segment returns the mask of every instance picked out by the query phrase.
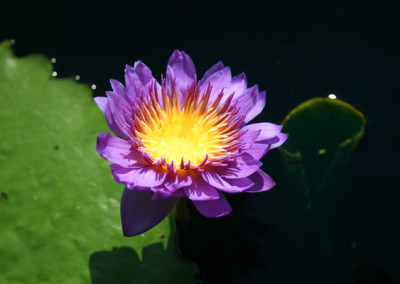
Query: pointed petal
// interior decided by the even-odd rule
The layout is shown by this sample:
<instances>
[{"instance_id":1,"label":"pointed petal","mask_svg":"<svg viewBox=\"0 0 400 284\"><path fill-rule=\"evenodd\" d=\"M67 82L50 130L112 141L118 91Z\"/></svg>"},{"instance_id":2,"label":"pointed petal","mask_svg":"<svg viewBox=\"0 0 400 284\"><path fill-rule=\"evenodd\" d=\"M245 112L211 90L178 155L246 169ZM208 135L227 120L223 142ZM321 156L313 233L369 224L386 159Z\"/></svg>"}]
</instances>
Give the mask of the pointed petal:
<instances>
[{"instance_id":1,"label":"pointed petal","mask_svg":"<svg viewBox=\"0 0 400 284\"><path fill-rule=\"evenodd\" d=\"M229 86L225 87L225 88L224 92L228 95L234 93L233 99L235 99L243 95L247 88L247 80L244 72L232 78L232 80Z\"/></svg>"},{"instance_id":2,"label":"pointed petal","mask_svg":"<svg viewBox=\"0 0 400 284\"><path fill-rule=\"evenodd\" d=\"M201 177L209 184L214 187L222 191L232 193L236 193L244 191L249 188L254 184L252 181L247 178L229 179L222 178L219 174L212 169L210 168L209 168L204 171L200 173Z\"/></svg>"},{"instance_id":3,"label":"pointed petal","mask_svg":"<svg viewBox=\"0 0 400 284\"><path fill-rule=\"evenodd\" d=\"M246 142L251 140L255 133L259 133L253 144L249 147L243 147L244 151L242 152L246 152L253 156L256 159L260 159L270 149L278 147L284 143L288 137L289 134L281 133L282 126L271 123L255 123L243 127L242 131L246 131L242 138ZM251 143L245 143L246 146Z\"/></svg>"},{"instance_id":4,"label":"pointed petal","mask_svg":"<svg viewBox=\"0 0 400 284\"><path fill-rule=\"evenodd\" d=\"M266 91L259 93L258 85L256 85L246 90L240 97L233 100L233 103L240 107L238 115L245 115L245 124L251 120L262 111L265 105L266 97Z\"/></svg>"},{"instance_id":5,"label":"pointed petal","mask_svg":"<svg viewBox=\"0 0 400 284\"><path fill-rule=\"evenodd\" d=\"M196 201L192 201L194 205L200 213L206 217L212 218L213 217L221 217L229 214L232 210L231 206L222 193L218 192L219 196L219 198L215 200Z\"/></svg>"},{"instance_id":6,"label":"pointed petal","mask_svg":"<svg viewBox=\"0 0 400 284\"><path fill-rule=\"evenodd\" d=\"M124 98L127 99L125 92L125 86L123 84L116 80L111 79L110 82L113 92L119 96Z\"/></svg>"},{"instance_id":7,"label":"pointed petal","mask_svg":"<svg viewBox=\"0 0 400 284\"><path fill-rule=\"evenodd\" d=\"M221 177L229 179L234 179L246 177L250 176L254 173L261 167L262 163L258 160L254 159L251 155L247 153L243 153L243 154L237 157L234 162L229 162L227 167L215 167L215 170Z\"/></svg>"},{"instance_id":8,"label":"pointed petal","mask_svg":"<svg viewBox=\"0 0 400 284\"><path fill-rule=\"evenodd\" d=\"M258 141L272 138L279 134L282 128L282 125L272 124L274 123L261 122L263 123L256 123L247 125L243 127L243 130L246 131L250 132L255 131L260 131L260 133L256 140Z\"/></svg>"},{"instance_id":9,"label":"pointed petal","mask_svg":"<svg viewBox=\"0 0 400 284\"><path fill-rule=\"evenodd\" d=\"M97 138L97 150L100 155L104 158L123 167L134 168L142 167L148 164L144 159L140 152L132 148L129 142L123 139L114 136L109 133L100 133Z\"/></svg>"},{"instance_id":10,"label":"pointed petal","mask_svg":"<svg viewBox=\"0 0 400 284\"><path fill-rule=\"evenodd\" d=\"M126 99L120 96L113 92L106 92L107 97L109 101L110 108L113 120L119 129L123 134L122 137L128 140L130 136L130 132L131 132L130 128L132 121L131 119L132 115L132 106L126 100Z\"/></svg>"},{"instance_id":11,"label":"pointed petal","mask_svg":"<svg viewBox=\"0 0 400 284\"><path fill-rule=\"evenodd\" d=\"M124 236L134 236L142 233L154 227L166 217L176 204L178 198L174 198L163 200L152 200L151 198L153 193L148 191L140 191L130 190L125 188L121 201L121 219Z\"/></svg>"},{"instance_id":12,"label":"pointed petal","mask_svg":"<svg viewBox=\"0 0 400 284\"><path fill-rule=\"evenodd\" d=\"M195 176L194 178L193 176L193 182L190 186L185 187L184 192L187 197L192 200L214 200L219 198L219 195L216 189L207 183L199 176Z\"/></svg>"},{"instance_id":13,"label":"pointed petal","mask_svg":"<svg viewBox=\"0 0 400 284\"><path fill-rule=\"evenodd\" d=\"M289 136L290 135L285 133L281 133L279 134L273 138L275 140L273 141L269 140L265 140L261 141L263 143L268 142L266 143L271 143L271 149L272 149L276 148L280 146L286 141Z\"/></svg>"},{"instance_id":14,"label":"pointed petal","mask_svg":"<svg viewBox=\"0 0 400 284\"><path fill-rule=\"evenodd\" d=\"M135 185L138 186L143 186L152 187L157 186L163 184L167 174L167 171L166 171L155 166L147 166L141 168L133 169L131 173Z\"/></svg>"},{"instance_id":15,"label":"pointed petal","mask_svg":"<svg viewBox=\"0 0 400 284\"><path fill-rule=\"evenodd\" d=\"M256 143L253 143L251 147L244 150L242 152L250 154L254 159L258 160L262 158L269 150L271 146L270 144L267 144L255 142Z\"/></svg>"},{"instance_id":16,"label":"pointed petal","mask_svg":"<svg viewBox=\"0 0 400 284\"><path fill-rule=\"evenodd\" d=\"M175 50L169 59L168 64L166 76L166 80L167 90L171 90L173 80L175 80L176 87L178 88L180 94L181 104L184 100L184 97L188 88L192 85L192 83L196 81L196 71L193 62L189 56L183 51Z\"/></svg>"},{"instance_id":17,"label":"pointed petal","mask_svg":"<svg viewBox=\"0 0 400 284\"><path fill-rule=\"evenodd\" d=\"M209 69L205 73L203 77L200 81L200 89L203 93L207 89L209 84L212 86L211 97L210 101L215 100L216 96L224 89L224 96L221 101L222 104L231 94L234 94L233 99L240 97L245 91L247 87L247 81L244 72L232 78L231 71L229 67L225 67L223 63L220 61Z\"/></svg>"},{"instance_id":18,"label":"pointed petal","mask_svg":"<svg viewBox=\"0 0 400 284\"><path fill-rule=\"evenodd\" d=\"M161 185L164 182L167 172L155 166L147 166L139 168L125 168L120 166L116 164L109 165L113 175L116 181L120 183L125 184L143 187L153 187Z\"/></svg>"},{"instance_id":19,"label":"pointed petal","mask_svg":"<svg viewBox=\"0 0 400 284\"><path fill-rule=\"evenodd\" d=\"M259 170L248 178L254 182L254 185L250 188L245 191L246 192L253 193L266 191L274 187L275 183L273 179L267 174L263 171Z\"/></svg>"},{"instance_id":20,"label":"pointed petal","mask_svg":"<svg viewBox=\"0 0 400 284\"><path fill-rule=\"evenodd\" d=\"M259 114L261 113L265 106L266 102L266 92L264 91L257 95L257 98L255 103L252 108L248 111L246 116L245 119L245 123L249 122Z\"/></svg>"},{"instance_id":21,"label":"pointed petal","mask_svg":"<svg viewBox=\"0 0 400 284\"><path fill-rule=\"evenodd\" d=\"M218 72L223 69L225 68L225 67L222 61L220 61L215 64L209 69L207 70L200 81L200 86L204 86L207 87L209 79L214 73Z\"/></svg>"},{"instance_id":22,"label":"pointed petal","mask_svg":"<svg viewBox=\"0 0 400 284\"><path fill-rule=\"evenodd\" d=\"M110 167L113 176L116 181L116 182L127 185L131 190L134 186L134 182L133 177L131 174L132 168L127 168L120 166L116 164L111 164Z\"/></svg>"},{"instance_id":23,"label":"pointed petal","mask_svg":"<svg viewBox=\"0 0 400 284\"><path fill-rule=\"evenodd\" d=\"M179 197L183 197L185 196L183 188L182 188L175 190L171 190L162 185L159 186L150 188L152 189L150 190L154 192L152 199L155 200L163 200L171 198Z\"/></svg>"},{"instance_id":24,"label":"pointed petal","mask_svg":"<svg viewBox=\"0 0 400 284\"><path fill-rule=\"evenodd\" d=\"M125 134L121 131L113 119L113 118L110 107L108 98L104 97L95 97L94 100L98 106L104 114L106 119L106 121L111 131L112 131L117 135L122 137L127 138Z\"/></svg>"},{"instance_id":25,"label":"pointed petal","mask_svg":"<svg viewBox=\"0 0 400 284\"><path fill-rule=\"evenodd\" d=\"M136 102L138 97L143 95L147 95L151 86L155 83L158 85L155 80L149 67L147 67L144 63L140 61L136 61L133 67L129 65L126 65L125 72L126 91L127 95L132 102Z\"/></svg>"},{"instance_id":26,"label":"pointed petal","mask_svg":"<svg viewBox=\"0 0 400 284\"><path fill-rule=\"evenodd\" d=\"M260 134L261 131L259 130L246 130L245 127L240 131L244 131L246 133L240 138L243 144L242 148L240 149L246 149L250 148L257 139Z\"/></svg>"},{"instance_id":27,"label":"pointed petal","mask_svg":"<svg viewBox=\"0 0 400 284\"><path fill-rule=\"evenodd\" d=\"M229 67L224 67L223 69L217 70L212 74L210 75L204 80L204 76L203 78L200 82L200 90L203 92L207 89L209 84L212 86L210 97L210 102L214 101L223 89L224 91L224 97L228 97L233 93L227 93L225 89L226 87L230 86L232 78L231 73L231 71ZM223 103L224 99L220 102Z\"/></svg>"},{"instance_id":28,"label":"pointed petal","mask_svg":"<svg viewBox=\"0 0 400 284\"><path fill-rule=\"evenodd\" d=\"M179 170L176 174L174 173L169 172L165 180L164 186L168 189L174 191L177 189L187 186L188 186L193 183L192 182L192 178L186 171L182 174Z\"/></svg>"}]
</instances>

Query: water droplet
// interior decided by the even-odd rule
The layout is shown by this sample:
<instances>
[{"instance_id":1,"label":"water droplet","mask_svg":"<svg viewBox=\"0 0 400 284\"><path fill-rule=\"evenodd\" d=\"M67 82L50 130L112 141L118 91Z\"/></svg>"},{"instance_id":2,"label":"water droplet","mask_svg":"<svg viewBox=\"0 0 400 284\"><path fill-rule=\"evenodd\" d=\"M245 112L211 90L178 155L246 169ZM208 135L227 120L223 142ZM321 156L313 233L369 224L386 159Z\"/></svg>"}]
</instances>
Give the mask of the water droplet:
<instances>
[{"instance_id":1,"label":"water droplet","mask_svg":"<svg viewBox=\"0 0 400 284\"><path fill-rule=\"evenodd\" d=\"M13 46L14 46L16 42L14 41L16 40L12 39L10 41L10 45Z\"/></svg>"},{"instance_id":2,"label":"water droplet","mask_svg":"<svg viewBox=\"0 0 400 284\"><path fill-rule=\"evenodd\" d=\"M328 98L332 99L336 99L337 98L335 94L330 94L329 93Z\"/></svg>"},{"instance_id":3,"label":"water droplet","mask_svg":"<svg viewBox=\"0 0 400 284\"><path fill-rule=\"evenodd\" d=\"M58 75L56 71L53 71L52 74L53 77L56 77Z\"/></svg>"},{"instance_id":4,"label":"water droplet","mask_svg":"<svg viewBox=\"0 0 400 284\"><path fill-rule=\"evenodd\" d=\"M79 81L80 80L80 76L78 75L76 75L75 78L76 81Z\"/></svg>"},{"instance_id":5,"label":"water droplet","mask_svg":"<svg viewBox=\"0 0 400 284\"><path fill-rule=\"evenodd\" d=\"M92 84L91 87L92 90L96 90L97 86L94 84Z\"/></svg>"},{"instance_id":6,"label":"water droplet","mask_svg":"<svg viewBox=\"0 0 400 284\"><path fill-rule=\"evenodd\" d=\"M56 58L52 57L54 58L50 58L52 59L50 60L52 64L55 64L57 62Z\"/></svg>"}]
</instances>

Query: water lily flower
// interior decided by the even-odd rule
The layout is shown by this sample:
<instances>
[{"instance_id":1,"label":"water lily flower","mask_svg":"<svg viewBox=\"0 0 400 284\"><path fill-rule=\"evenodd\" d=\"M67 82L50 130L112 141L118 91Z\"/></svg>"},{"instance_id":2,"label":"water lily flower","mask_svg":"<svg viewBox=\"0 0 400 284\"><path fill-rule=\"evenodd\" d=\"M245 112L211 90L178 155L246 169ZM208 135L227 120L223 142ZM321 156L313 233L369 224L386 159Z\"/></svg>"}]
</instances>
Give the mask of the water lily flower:
<instances>
[{"instance_id":1,"label":"water lily flower","mask_svg":"<svg viewBox=\"0 0 400 284\"><path fill-rule=\"evenodd\" d=\"M121 217L124 236L132 236L140 234L155 226L169 214L179 198L186 197L191 200L199 212L206 217L219 217L229 214L232 208L223 194L245 192L252 193L270 190L275 184L271 177L260 169L262 164L259 160L271 149L280 146L289 136L281 132L282 126L271 123L257 123L245 125L263 110L266 99L266 91L260 92L257 85L247 88L247 82L244 73L232 78L230 69L220 62L211 67L198 82L192 59L184 52L175 50L169 60L165 80L162 76L160 83L154 78L150 69L139 60L132 66L126 65L125 74L125 85L115 80L111 80L112 91L106 92L107 97L96 97L95 101L104 114L109 127L117 136L107 133L99 134L97 140L97 151L104 158L112 162L110 166L113 176L117 182L125 185L121 203Z\"/></svg>"}]
</instances>

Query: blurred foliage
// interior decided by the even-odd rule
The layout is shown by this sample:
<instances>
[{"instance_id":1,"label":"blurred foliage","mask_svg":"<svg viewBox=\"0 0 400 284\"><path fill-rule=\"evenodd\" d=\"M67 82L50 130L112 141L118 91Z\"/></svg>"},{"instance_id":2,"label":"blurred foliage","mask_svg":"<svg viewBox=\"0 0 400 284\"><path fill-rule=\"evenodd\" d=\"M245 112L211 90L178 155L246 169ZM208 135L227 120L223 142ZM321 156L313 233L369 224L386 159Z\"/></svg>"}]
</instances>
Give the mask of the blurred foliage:
<instances>
[{"instance_id":1,"label":"blurred foliage","mask_svg":"<svg viewBox=\"0 0 400 284\"><path fill-rule=\"evenodd\" d=\"M123 238L120 220L119 205L123 187L112 178L107 162L98 155L95 149L96 134L109 131L102 113L93 102L90 88L85 84L79 84L71 78L59 79L51 76L52 66L48 59L40 55L33 55L23 58L15 58L7 41L0 44L0 169L0 228L0 283L129 283L194 283L195 267L181 259L177 254L174 243L175 221L167 218L152 230L133 238Z\"/></svg>"}]
</instances>

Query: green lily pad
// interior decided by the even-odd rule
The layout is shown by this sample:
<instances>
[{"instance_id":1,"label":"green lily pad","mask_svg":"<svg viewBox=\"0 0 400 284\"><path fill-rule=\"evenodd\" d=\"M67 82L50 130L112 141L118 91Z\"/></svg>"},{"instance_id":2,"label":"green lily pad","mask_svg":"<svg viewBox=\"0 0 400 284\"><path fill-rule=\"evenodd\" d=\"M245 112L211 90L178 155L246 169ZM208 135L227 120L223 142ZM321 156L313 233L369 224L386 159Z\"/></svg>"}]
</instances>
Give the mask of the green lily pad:
<instances>
[{"instance_id":1,"label":"green lily pad","mask_svg":"<svg viewBox=\"0 0 400 284\"><path fill-rule=\"evenodd\" d=\"M167 218L152 230L133 238L123 238L120 218L119 205L123 187L115 182L108 167L109 163L101 158L95 150L97 133L109 132L103 115L93 101L90 88L85 84L79 84L71 78L59 79L51 76L52 66L48 59L41 55L33 55L23 58L15 58L8 42L1 42L0 47L0 169L0 229L0 283L172 283L194 283L195 267L180 258L174 246L175 218Z\"/></svg>"},{"instance_id":2,"label":"green lily pad","mask_svg":"<svg viewBox=\"0 0 400 284\"><path fill-rule=\"evenodd\" d=\"M287 246L288 272L293 278L310 283L325 283L336 274L332 264L334 251L333 247L331 222L335 201L335 197L340 191L341 180L354 150L363 136L366 122L363 114L352 106L340 100L325 98L315 98L303 103L290 112L283 122L283 132L289 133L290 137L280 148L284 164L286 187L284 208L287 208L285 225L286 229L285 241Z\"/></svg>"},{"instance_id":3,"label":"green lily pad","mask_svg":"<svg viewBox=\"0 0 400 284\"><path fill-rule=\"evenodd\" d=\"M323 200L329 201L327 197L335 193L330 190L337 186L353 151L363 135L366 121L364 115L349 104L337 99L321 98L315 98L303 103L290 112L283 122L283 132L289 133L290 137L280 148L284 160L287 178L292 193L304 201L304 206L310 210L321 205L325 206L328 204L322 204Z\"/></svg>"}]
</instances>

